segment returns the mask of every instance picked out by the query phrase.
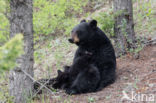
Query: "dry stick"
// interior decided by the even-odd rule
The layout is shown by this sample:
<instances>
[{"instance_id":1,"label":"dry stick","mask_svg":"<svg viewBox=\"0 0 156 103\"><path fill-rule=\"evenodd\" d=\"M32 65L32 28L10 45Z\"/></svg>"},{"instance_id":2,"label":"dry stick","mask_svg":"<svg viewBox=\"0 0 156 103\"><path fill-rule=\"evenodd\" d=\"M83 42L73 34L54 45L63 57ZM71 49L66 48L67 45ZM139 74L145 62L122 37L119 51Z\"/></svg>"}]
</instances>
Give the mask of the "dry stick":
<instances>
[{"instance_id":1,"label":"dry stick","mask_svg":"<svg viewBox=\"0 0 156 103\"><path fill-rule=\"evenodd\" d=\"M37 81L35 82L40 83L41 86L40 87L37 92L32 96L32 98L35 97L40 92L40 90L42 90L43 87L46 87L46 89L47 89L51 91L49 88L46 87L46 84L49 82L50 79L48 79L49 80L44 83L43 85L43 84ZM42 85L41 84L42 84Z\"/></svg>"},{"instance_id":2,"label":"dry stick","mask_svg":"<svg viewBox=\"0 0 156 103\"><path fill-rule=\"evenodd\" d=\"M144 43L146 45L152 45L150 44L155 45L156 43L156 39L151 39L153 40L150 40Z\"/></svg>"},{"instance_id":3,"label":"dry stick","mask_svg":"<svg viewBox=\"0 0 156 103\"><path fill-rule=\"evenodd\" d=\"M31 79L34 81L32 82L36 82L40 84L41 86L39 90L35 93L36 94L32 96L32 98L37 95L37 94L44 86L51 94L55 95L50 89L45 86L46 83L47 85L47 81L45 84L43 84L34 79L33 77L23 70L20 70ZM49 83L50 78L48 81Z\"/></svg>"}]
</instances>

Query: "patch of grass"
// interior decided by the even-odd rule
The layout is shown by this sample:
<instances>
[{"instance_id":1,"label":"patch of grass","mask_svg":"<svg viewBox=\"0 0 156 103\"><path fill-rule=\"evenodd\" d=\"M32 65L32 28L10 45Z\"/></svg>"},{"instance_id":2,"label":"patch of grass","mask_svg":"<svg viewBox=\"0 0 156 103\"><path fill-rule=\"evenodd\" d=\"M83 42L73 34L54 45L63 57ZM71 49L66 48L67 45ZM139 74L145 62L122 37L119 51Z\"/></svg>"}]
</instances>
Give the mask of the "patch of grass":
<instances>
[{"instance_id":1,"label":"patch of grass","mask_svg":"<svg viewBox=\"0 0 156 103\"><path fill-rule=\"evenodd\" d=\"M61 37L56 38L58 39L53 39L46 42L41 48L36 50L35 53L35 68L41 68L37 70L41 71L40 72L49 70L50 72L50 74L54 72L56 72L56 70L60 69L62 70L64 65L70 65L74 56L75 51L77 47L76 45L72 44L71 45L68 41L68 38L66 37L61 36ZM42 75L43 77L43 72ZM46 73L45 75L47 75Z\"/></svg>"},{"instance_id":2,"label":"patch of grass","mask_svg":"<svg viewBox=\"0 0 156 103\"><path fill-rule=\"evenodd\" d=\"M88 103L94 103L95 101L96 100L92 97L88 97Z\"/></svg>"},{"instance_id":3,"label":"patch of grass","mask_svg":"<svg viewBox=\"0 0 156 103\"><path fill-rule=\"evenodd\" d=\"M135 2L133 8L134 6L134 18L135 24L134 28L135 26L135 31L137 35L149 36L154 36L156 32L155 33L156 27L156 18L155 14L156 8L155 9L156 5L156 4L155 0L151 0L147 1L143 0L138 0L140 1Z\"/></svg>"},{"instance_id":4,"label":"patch of grass","mask_svg":"<svg viewBox=\"0 0 156 103\"><path fill-rule=\"evenodd\" d=\"M9 91L7 87L8 87L8 82L9 82L7 74L9 73L3 73L5 72L1 73L0 78L0 102L4 103L2 102L7 103L13 103L12 100L13 102L13 97L9 96Z\"/></svg>"}]
</instances>

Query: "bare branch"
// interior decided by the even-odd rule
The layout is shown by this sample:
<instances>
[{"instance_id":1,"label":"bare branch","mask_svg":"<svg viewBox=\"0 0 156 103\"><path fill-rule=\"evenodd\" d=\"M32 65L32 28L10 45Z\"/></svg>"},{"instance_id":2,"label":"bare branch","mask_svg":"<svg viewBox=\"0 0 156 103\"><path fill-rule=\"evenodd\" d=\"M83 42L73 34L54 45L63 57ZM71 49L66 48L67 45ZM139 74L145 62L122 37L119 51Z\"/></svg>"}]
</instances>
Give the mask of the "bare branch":
<instances>
[{"instance_id":1,"label":"bare branch","mask_svg":"<svg viewBox=\"0 0 156 103\"><path fill-rule=\"evenodd\" d=\"M146 42L145 43L146 47L148 45L156 45L156 39L151 39L153 40L150 40Z\"/></svg>"},{"instance_id":2,"label":"bare branch","mask_svg":"<svg viewBox=\"0 0 156 103\"><path fill-rule=\"evenodd\" d=\"M43 84L34 79L33 77L23 70L21 71L26 75L32 80L34 81L32 82L36 82L41 85L40 89L34 94L36 95L33 95L33 97L36 96L37 92L38 94L39 92L43 87L48 90L51 94L55 94L46 86L45 85L49 82L50 78L46 83Z\"/></svg>"}]
</instances>

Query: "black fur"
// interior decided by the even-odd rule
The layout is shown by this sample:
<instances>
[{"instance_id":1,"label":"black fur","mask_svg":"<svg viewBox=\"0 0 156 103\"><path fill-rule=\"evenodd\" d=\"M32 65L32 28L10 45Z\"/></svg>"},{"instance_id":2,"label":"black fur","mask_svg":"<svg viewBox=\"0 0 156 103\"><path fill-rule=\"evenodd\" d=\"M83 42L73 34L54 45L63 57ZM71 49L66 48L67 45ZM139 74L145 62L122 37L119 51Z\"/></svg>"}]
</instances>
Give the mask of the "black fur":
<instances>
[{"instance_id":1,"label":"black fur","mask_svg":"<svg viewBox=\"0 0 156 103\"><path fill-rule=\"evenodd\" d=\"M60 74L56 77L56 81L53 85L54 88L61 88L66 90L66 93L71 94L77 94L81 93L94 92L98 90L100 90L106 86L114 82L115 80L116 60L115 53L112 45L109 39L108 38L101 29L97 27L97 21L95 20L89 21L91 22L86 22L84 19L81 23L74 27L72 31L72 36L69 40L70 43L74 43L78 46L78 50L77 48L74 58L73 63L71 66L65 66L65 70ZM77 35L78 39L75 43L74 37L75 35L76 37Z\"/></svg>"}]
</instances>

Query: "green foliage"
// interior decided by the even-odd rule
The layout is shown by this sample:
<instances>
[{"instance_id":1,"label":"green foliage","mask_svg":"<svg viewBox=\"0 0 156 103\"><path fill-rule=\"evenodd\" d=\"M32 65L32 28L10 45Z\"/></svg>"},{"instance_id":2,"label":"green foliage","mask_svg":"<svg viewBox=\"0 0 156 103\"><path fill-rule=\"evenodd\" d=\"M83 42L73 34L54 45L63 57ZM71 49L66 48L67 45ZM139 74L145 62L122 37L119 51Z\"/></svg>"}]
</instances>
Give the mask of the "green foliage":
<instances>
[{"instance_id":1,"label":"green foliage","mask_svg":"<svg viewBox=\"0 0 156 103\"><path fill-rule=\"evenodd\" d=\"M151 35L155 35L156 23L156 19L155 15L156 7L155 9L156 4L155 0L149 0L145 2L144 0L139 0L136 2L137 6L136 8L135 6L134 12L134 16L135 26L134 26L136 33L139 33L137 34L147 36Z\"/></svg>"},{"instance_id":2,"label":"green foliage","mask_svg":"<svg viewBox=\"0 0 156 103\"><path fill-rule=\"evenodd\" d=\"M114 16L112 12L112 10L111 10L107 12L102 12L99 14L100 15L94 18L98 21L99 24L99 27L109 36L111 37L114 36Z\"/></svg>"},{"instance_id":3,"label":"green foliage","mask_svg":"<svg viewBox=\"0 0 156 103\"><path fill-rule=\"evenodd\" d=\"M8 79L8 75L7 77L8 73L9 72L4 73L6 72L2 72L0 76L0 102L3 103L13 103L13 97L10 96L9 93L6 83L7 85L9 81Z\"/></svg>"},{"instance_id":4,"label":"green foliage","mask_svg":"<svg viewBox=\"0 0 156 103\"><path fill-rule=\"evenodd\" d=\"M96 101L95 100L93 97L88 97L88 103L92 103Z\"/></svg>"},{"instance_id":5,"label":"green foliage","mask_svg":"<svg viewBox=\"0 0 156 103\"><path fill-rule=\"evenodd\" d=\"M6 13L8 8L8 6L7 1L3 0L0 0L0 6L1 4L0 9L0 47L2 45L8 40L9 36L9 22L7 18L5 17L4 13Z\"/></svg>"},{"instance_id":6,"label":"green foliage","mask_svg":"<svg viewBox=\"0 0 156 103\"><path fill-rule=\"evenodd\" d=\"M34 12L33 19L34 29L37 41L39 38L40 37L36 35L39 34L45 34L45 35L57 33L57 34L65 32L66 35L70 33L69 32L74 25L75 25L76 21L75 16L81 13L82 13L82 7L85 6L88 0L59 0L55 1L49 0L50 1L44 0L35 0L34 3Z\"/></svg>"},{"instance_id":7,"label":"green foliage","mask_svg":"<svg viewBox=\"0 0 156 103\"><path fill-rule=\"evenodd\" d=\"M40 40L41 38L46 36L50 34L58 35L62 35L63 34L67 35L69 34L72 27L77 23L77 19L76 18L83 13L83 9L82 8L87 4L88 0L55 0L57 1L49 0L34 0L33 5L34 3L33 18L34 32L34 36L35 36L34 40ZM4 14L7 14L9 11L9 4L8 0L0 0L0 5L1 3L0 10L0 23L1 21L0 28L0 34L3 34L1 35L0 36L0 45L3 45L9 38L9 21Z\"/></svg>"},{"instance_id":8,"label":"green foliage","mask_svg":"<svg viewBox=\"0 0 156 103\"><path fill-rule=\"evenodd\" d=\"M23 40L22 42L23 37L22 34L19 34L17 35L4 45L0 47L0 61L1 59L0 64L0 70L8 70L14 67L16 65L15 61L16 63L16 58L22 54L23 52Z\"/></svg>"},{"instance_id":9,"label":"green foliage","mask_svg":"<svg viewBox=\"0 0 156 103\"><path fill-rule=\"evenodd\" d=\"M71 63L71 58L66 58L67 56L71 56L75 55L73 54L74 52L71 53L71 49L73 48L76 49L76 46L74 45L69 44L68 40L67 39L69 38L65 37L59 37L59 38L47 41L45 45L41 48L37 50L34 52L35 62L41 66L43 67L41 68L48 69L49 66L51 69L51 70L56 67L58 69L62 69L62 65L69 64ZM67 62L64 62L65 61Z\"/></svg>"},{"instance_id":10,"label":"green foliage","mask_svg":"<svg viewBox=\"0 0 156 103\"><path fill-rule=\"evenodd\" d=\"M7 73L1 73L0 78L0 85L1 83L0 88L0 102L4 103L2 102L7 103L14 103L12 101L13 99L9 94L8 88L5 87L8 85L6 85L8 81L6 74Z\"/></svg>"},{"instance_id":11,"label":"green foliage","mask_svg":"<svg viewBox=\"0 0 156 103\"><path fill-rule=\"evenodd\" d=\"M128 51L128 52L136 54L140 52L143 48L144 46L143 41L146 41L142 38L138 37L136 37L136 44L135 42L136 48L130 48Z\"/></svg>"}]
</instances>

